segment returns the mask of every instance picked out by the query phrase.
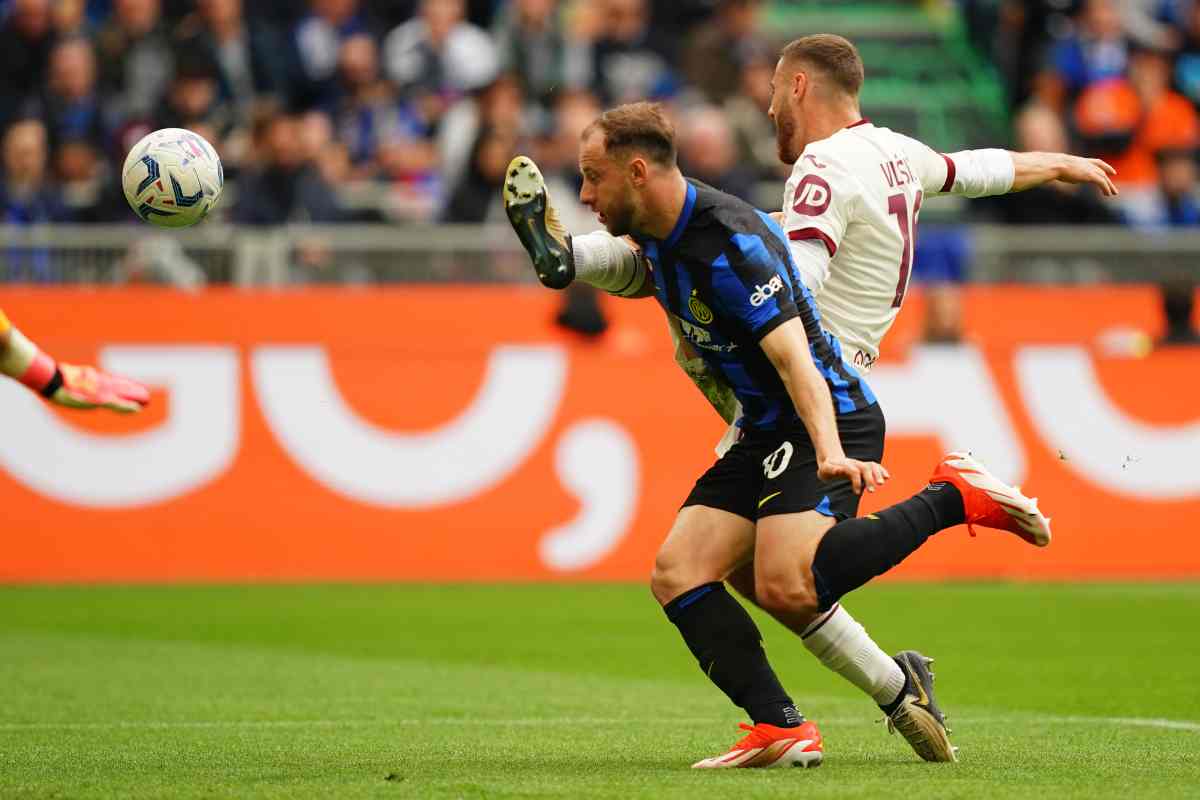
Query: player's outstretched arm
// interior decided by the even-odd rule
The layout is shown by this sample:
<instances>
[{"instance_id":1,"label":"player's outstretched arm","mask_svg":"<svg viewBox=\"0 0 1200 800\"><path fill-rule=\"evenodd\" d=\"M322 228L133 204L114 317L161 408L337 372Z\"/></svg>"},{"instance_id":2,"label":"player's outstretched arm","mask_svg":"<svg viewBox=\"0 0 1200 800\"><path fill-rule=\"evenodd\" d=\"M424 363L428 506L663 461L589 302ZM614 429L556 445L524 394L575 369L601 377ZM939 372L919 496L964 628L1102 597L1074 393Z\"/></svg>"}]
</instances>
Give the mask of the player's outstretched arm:
<instances>
[{"instance_id":1,"label":"player's outstretched arm","mask_svg":"<svg viewBox=\"0 0 1200 800\"><path fill-rule=\"evenodd\" d=\"M886 469L874 462L864 462L846 457L841 445L828 386L814 364L802 321L797 317L781 324L761 339L760 345L779 373L815 447L819 475L822 480L849 479L856 493L873 491L890 477Z\"/></svg>"},{"instance_id":2,"label":"player's outstretched arm","mask_svg":"<svg viewBox=\"0 0 1200 800\"><path fill-rule=\"evenodd\" d=\"M1016 192L1035 187L1054 180L1077 184L1091 184L1097 187L1104 196L1116 196L1119 192L1113 180L1117 170L1101 159L1081 157L1062 153L1030 152L1011 152L1014 170L1013 182L1011 191Z\"/></svg>"},{"instance_id":3,"label":"player's outstretched arm","mask_svg":"<svg viewBox=\"0 0 1200 800\"><path fill-rule=\"evenodd\" d=\"M1016 152L999 149L982 149L961 151L941 156L918 142L916 158L927 193L950 193L971 198L999 195L1030 189L1055 180L1078 184L1093 184L1105 196L1116 196L1118 191L1113 179L1117 171L1101 159L1086 158L1063 153L1035 152Z\"/></svg>"},{"instance_id":4,"label":"player's outstretched arm","mask_svg":"<svg viewBox=\"0 0 1200 800\"><path fill-rule=\"evenodd\" d=\"M23 383L32 390L60 405L77 408L91 408L102 407L126 413L139 411L149 401L149 391L139 383L103 372L92 367L58 363L27 338L0 312L0 372Z\"/></svg>"}]
</instances>

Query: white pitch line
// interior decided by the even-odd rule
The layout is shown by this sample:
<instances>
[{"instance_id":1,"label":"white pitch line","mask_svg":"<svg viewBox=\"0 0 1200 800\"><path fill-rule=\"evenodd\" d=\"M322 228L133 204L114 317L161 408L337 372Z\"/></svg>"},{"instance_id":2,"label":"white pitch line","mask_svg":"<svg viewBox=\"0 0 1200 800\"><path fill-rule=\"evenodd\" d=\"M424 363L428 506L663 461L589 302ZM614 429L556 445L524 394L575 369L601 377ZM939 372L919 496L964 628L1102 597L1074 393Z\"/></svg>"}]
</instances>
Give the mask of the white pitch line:
<instances>
[{"instance_id":1,"label":"white pitch line","mask_svg":"<svg viewBox=\"0 0 1200 800\"><path fill-rule=\"evenodd\" d=\"M361 727L377 726L444 725L505 727L556 725L599 725L694 724L713 723L713 718L666 718L651 720L627 718L556 717L551 718L483 719L459 718L399 718L330 720L326 719L300 720L122 721L98 722L64 722L0 723L0 731L79 729L161 729L184 728Z\"/></svg>"},{"instance_id":2,"label":"white pitch line","mask_svg":"<svg viewBox=\"0 0 1200 800\"><path fill-rule=\"evenodd\" d=\"M138 729L175 729L346 727L440 725L502 727L581 725L713 725L716 721L713 717L683 718L608 718L563 716L547 718L481 719L459 718L439 718L271 720L257 720L60 722L0 723L0 731ZM1056 724L1091 724L1142 727L1195 732L1200 732L1200 722L1156 718L1033 715L955 715L955 722L962 725L983 724L1006 721L1038 721ZM837 718L824 717L816 721L823 725L855 725L869 721L869 716Z\"/></svg>"},{"instance_id":3,"label":"white pitch line","mask_svg":"<svg viewBox=\"0 0 1200 800\"><path fill-rule=\"evenodd\" d=\"M1154 718L1118 717L1057 716L1049 716L1036 718L1052 722L1079 724L1096 723L1168 729L1175 730L1200 731L1200 722Z\"/></svg>"}]
</instances>

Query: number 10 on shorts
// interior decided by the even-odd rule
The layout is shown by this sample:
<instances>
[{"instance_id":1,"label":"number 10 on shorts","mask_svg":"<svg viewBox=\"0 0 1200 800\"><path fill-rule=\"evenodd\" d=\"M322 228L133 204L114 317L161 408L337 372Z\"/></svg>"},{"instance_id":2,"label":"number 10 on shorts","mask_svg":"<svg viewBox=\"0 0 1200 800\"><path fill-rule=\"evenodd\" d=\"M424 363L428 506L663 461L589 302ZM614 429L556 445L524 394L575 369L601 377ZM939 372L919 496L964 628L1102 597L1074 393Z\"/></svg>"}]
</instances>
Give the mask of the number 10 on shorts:
<instances>
[{"instance_id":1,"label":"number 10 on shorts","mask_svg":"<svg viewBox=\"0 0 1200 800\"><path fill-rule=\"evenodd\" d=\"M774 451L764 459L763 464L765 477L768 479L773 479L777 477L785 471L789 463L794 451L793 445L789 442L785 440L779 448Z\"/></svg>"}]
</instances>

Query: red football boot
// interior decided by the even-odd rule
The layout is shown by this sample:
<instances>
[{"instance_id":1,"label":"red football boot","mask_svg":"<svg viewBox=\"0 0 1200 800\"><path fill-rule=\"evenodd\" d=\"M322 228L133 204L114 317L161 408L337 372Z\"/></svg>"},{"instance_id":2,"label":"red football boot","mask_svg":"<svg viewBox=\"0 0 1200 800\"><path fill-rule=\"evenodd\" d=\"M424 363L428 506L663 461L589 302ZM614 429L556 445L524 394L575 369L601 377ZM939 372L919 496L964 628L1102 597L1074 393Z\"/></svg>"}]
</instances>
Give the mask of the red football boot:
<instances>
[{"instance_id":1,"label":"red football boot","mask_svg":"<svg viewBox=\"0 0 1200 800\"><path fill-rule=\"evenodd\" d=\"M975 535L974 526L978 525L1010 532L1039 547L1046 547L1051 541L1050 520L1039 511L1036 498L1029 499L1016 488L1001 481L993 475L979 462L966 453L951 453L942 460L930 479L930 483L948 482L954 485L962 495L967 525L971 535Z\"/></svg>"},{"instance_id":2,"label":"red football boot","mask_svg":"<svg viewBox=\"0 0 1200 800\"><path fill-rule=\"evenodd\" d=\"M751 726L743 723L738 726L749 733L726 753L703 760L692 765L696 769L791 767L815 767L821 764L823 757L821 736L814 722L808 721L797 727L785 728L762 723Z\"/></svg>"}]
</instances>

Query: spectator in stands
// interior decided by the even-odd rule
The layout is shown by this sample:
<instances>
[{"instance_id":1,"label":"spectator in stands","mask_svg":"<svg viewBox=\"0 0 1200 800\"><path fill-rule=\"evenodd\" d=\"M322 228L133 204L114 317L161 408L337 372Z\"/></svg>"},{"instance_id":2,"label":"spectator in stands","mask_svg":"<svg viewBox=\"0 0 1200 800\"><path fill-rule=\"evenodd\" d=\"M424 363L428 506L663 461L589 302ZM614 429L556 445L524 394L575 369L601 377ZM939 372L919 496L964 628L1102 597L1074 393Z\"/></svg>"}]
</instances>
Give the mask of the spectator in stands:
<instances>
[{"instance_id":1,"label":"spectator in stands","mask_svg":"<svg viewBox=\"0 0 1200 800\"><path fill-rule=\"evenodd\" d=\"M341 217L334 189L325 182L314 165L303 158L298 117L276 113L260 121L256 127L255 140L259 169L247 172L240 180L233 216L235 222L251 225L280 225L293 222L336 222Z\"/></svg>"},{"instance_id":2,"label":"spectator in stands","mask_svg":"<svg viewBox=\"0 0 1200 800\"><path fill-rule=\"evenodd\" d=\"M1182 43L1179 49L1175 63L1174 80L1180 91L1195 104L1200 104L1200 2L1191 2L1184 17L1185 23L1181 26L1182 34Z\"/></svg>"},{"instance_id":3,"label":"spectator in stands","mask_svg":"<svg viewBox=\"0 0 1200 800\"><path fill-rule=\"evenodd\" d=\"M13 0L7 16L0 25L0 130L4 129L22 110L42 84L54 39L54 33L51 23L50 0Z\"/></svg>"},{"instance_id":4,"label":"spectator in stands","mask_svg":"<svg viewBox=\"0 0 1200 800\"><path fill-rule=\"evenodd\" d=\"M556 211L565 228L579 234L602 229L595 213L578 201L581 179L578 166L579 143L583 131L603 110L596 96L585 90L559 92L556 97L551 123L543 133L535 149L536 159L545 180L549 196L553 197Z\"/></svg>"},{"instance_id":5,"label":"spectator in stands","mask_svg":"<svg viewBox=\"0 0 1200 800\"><path fill-rule=\"evenodd\" d=\"M87 13L87 2L83 0L58 0L53 5L51 13L52 25L59 36L86 36L90 34L90 24Z\"/></svg>"},{"instance_id":6,"label":"spectator in stands","mask_svg":"<svg viewBox=\"0 0 1200 800\"><path fill-rule=\"evenodd\" d=\"M154 128L175 127L197 130L202 127L213 132L216 138L204 137L220 152L225 153L223 141L233 124L233 119L229 108L220 102L215 64L203 50L182 52L177 60L175 72L166 95L155 117Z\"/></svg>"},{"instance_id":7,"label":"spectator in stands","mask_svg":"<svg viewBox=\"0 0 1200 800\"><path fill-rule=\"evenodd\" d=\"M1158 180L1155 153L1165 149L1190 149L1200 146L1200 118L1187 98L1171 90L1171 66L1168 54L1151 49L1137 49L1131 56L1129 66L1129 83L1137 94L1142 110L1142 117L1129 150L1111 164L1117 169L1118 182L1139 185L1155 184Z\"/></svg>"},{"instance_id":8,"label":"spectator in stands","mask_svg":"<svg viewBox=\"0 0 1200 800\"><path fill-rule=\"evenodd\" d=\"M679 126L679 164L685 174L756 205L757 176L740 160L733 131L725 115L714 106L701 106L687 112ZM778 184L771 186L771 195L778 195Z\"/></svg>"},{"instance_id":9,"label":"spectator in stands","mask_svg":"<svg viewBox=\"0 0 1200 800\"><path fill-rule=\"evenodd\" d=\"M172 50L162 18L160 0L114 0L114 14L97 34L97 47L101 78L101 87L118 115L124 118L148 118L156 112L158 103L166 90L174 70Z\"/></svg>"},{"instance_id":10,"label":"spectator in stands","mask_svg":"<svg viewBox=\"0 0 1200 800\"><path fill-rule=\"evenodd\" d=\"M48 79L40 104L40 114L48 130L53 148L61 140L84 140L101 149L107 146L109 129L102 101L97 92L97 73L94 50L90 42L83 37L73 36L59 40L51 54Z\"/></svg>"},{"instance_id":11,"label":"spectator in stands","mask_svg":"<svg viewBox=\"0 0 1200 800\"><path fill-rule=\"evenodd\" d=\"M568 35L559 12L559 0L514 0L500 16L493 31L499 56L499 69L516 75L526 96L545 109L550 108L555 91L585 87L590 80L590 56L586 44Z\"/></svg>"},{"instance_id":12,"label":"spectator in stands","mask_svg":"<svg viewBox=\"0 0 1200 800\"><path fill-rule=\"evenodd\" d=\"M508 164L518 147L519 139L515 129L486 126L481 130L473 148L471 160L463 177L451 192L443 218L447 222L478 223L503 220L503 212L500 193Z\"/></svg>"},{"instance_id":13,"label":"spectator in stands","mask_svg":"<svg viewBox=\"0 0 1200 800\"><path fill-rule=\"evenodd\" d=\"M1128 48L1119 8L1114 0L1086 0L1076 19L1077 30L1055 46L1049 54L1048 67L1039 78L1036 91L1039 100L1053 108L1061 108L1082 90L1099 81L1122 76L1127 67Z\"/></svg>"},{"instance_id":14,"label":"spectator in stands","mask_svg":"<svg viewBox=\"0 0 1200 800\"><path fill-rule=\"evenodd\" d=\"M1152 222L1167 227L1192 227L1200 225L1200 202L1196 158L1196 152L1191 149L1163 150L1158 153L1160 179L1157 196L1157 218Z\"/></svg>"},{"instance_id":15,"label":"spectator in stands","mask_svg":"<svg viewBox=\"0 0 1200 800\"><path fill-rule=\"evenodd\" d=\"M786 180L791 171L791 165L786 165L779 161L774 127L766 113L770 103L771 80L774 72L775 59L769 51L763 50L750 58L740 71L740 90L727 99L723 106L723 110L732 128L737 145L739 162L753 172L757 180Z\"/></svg>"},{"instance_id":16,"label":"spectator in stands","mask_svg":"<svg viewBox=\"0 0 1200 800\"><path fill-rule=\"evenodd\" d=\"M1095 84L1081 95L1074 111L1074 117L1078 130L1087 136L1088 151L1107 159L1117 171L1116 179L1122 190L1120 203L1130 221L1139 224L1154 224L1162 214L1157 202L1158 176L1156 154L1163 150L1193 149L1200 145L1200 118L1189 100L1170 90L1170 63L1167 55L1152 49L1139 47L1131 53L1128 79L1112 79Z\"/></svg>"},{"instance_id":17,"label":"spectator in stands","mask_svg":"<svg viewBox=\"0 0 1200 800\"><path fill-rule=\"evenodd\" d=\"M1166 332L1159 346L1200 346L1200 332L1194 322L1195 297L1197 288L1195 280L1191 278L1182 278L1164 283L1160 288L1166 325Z\"/></svg>"},{"instance_id":18,"label":"spectator in stands","mask_svg":"<svg viewBox=\"0 0 1200 800\"><path fill-rule=\"evenodd\" d=\"M493 42L485 31L465 21L463 0L422 0L419 16L390 31L384 42L385 73L398 87L403 98L419 109L426 124L433 129L451 104L466 93L489 84L497 74L498 58Z\"/></svg>"},{"instance_id":19,"label":"spectator in stands","mask_svg":"<svg viewBox=\"0 0 1200 800\"><path fill-rule=\"evenodd\" d=\"M443 179L447 194L441 217L447 221L460 222L482 222L494 219L503 219L500 201L500 188L508 162L529 133L523 127L524 100L519 81L513 75L501 75L478 94L473 104L475 115L472 125L475 133L465 164L461 167L451 164L444 165ZM448 133L450 125L444 126Z\"/></svg>"},{"instance_id":20,"label":"spectator in stands","mask_svg":"<svg viewBox=\"0 0 1200 800\"><path fill-rule=\"evenodd\" d=\"M380 222L385 220L383 198L384 194L376 183L353 179L354 170L346 144L334 136L333 124L325 112L313 110L302 114L299 119L301 160L314 165L318 173L326 184L337 189L341 207L339 219L346 222Z\"/></svg>"},{"instance_id":21,"label":"spectator in stands","mask_svg":"<svg viewBox=\"0 0 1200 800\"><path fill-rule=\"evenodd\" d=\"M720 105L741 91L741 68L766 47L759 29L763 0L720 0L715 14L710 21L693 30L687 38L681 61L682 70L689 83L700 90L706 102Z\"/></svg>"},{"instance_id":22,"label":"spectator in stands","mask_svg":"<svg viewBox=\"0 0 1200 800\"><path fill-rule=\"evenodd\" d=\"M378 50L374 39L364 33L345 39L339 59L338 81L334 100L324 108L332 120L338 139L346 145L352 166L351 179L372 178L378 173L380 149L392 142L423 140L427 132L419 116L408 107L398 102L393 87L381 78L378 65Z\"/></svg>"},{"instance_id":23,"label":"spectator in stands","mask_svg":"<svg viewBox=\"0 0 1200 800\"><path fill-rule=\"evenodd\" d=\"M601 29L592 47L594 90L607 106L645 99L669 99L679 90L679 80L667 59L671 48L652 27L646 0L598 0L602 5Z\"/></svg>"},{"instance_id":24,"label":"spectator in stands","mask_svg":"<svg viewBox=\"0 0 1200 800\"><path fill-rule=\"evenodd\" d=\"M369 32L365 18L360 9L358 0L311 0L309 13L292 28L292 41L296 63L293 72L293 99L300 108L312 108L328 101L334 85L341 45L347 38Z\"/></svg>"},{"instance_id":25,"label":"spectator in stands","mask_svg":"<svg viewBox=\"0 0 1200 800\"><path fill-rule=\"evenodd\" d=\"M0 186L0 220L7 224L28 224L66 220L66 215L60 193L47 176L48 138L44 124L40 120L26 119L17 122L10 126L3 139L3 182Z\"/></svg>"},{"instance_id":26,"label":"spectator in stands","mask_svg":"<svg viewBox=\"0 0 1200 800\"><path fill-rule=\"evenodd\" d=\"M1049 224L1114 224L1121 220L1116 207L1105 203L1091 187L1064 183L1055 181L1023 192L974 201L981 209L987 209L1001 221L1010 224L1044 225ZM1015 123L1016 149L1022 151L1067 152L1071 150L1063 122L1059 115L1045 106L1034 104L1029 106L1018 115Z\"/></svg>"},{"instance_id":27,"label":"spectator in stands","mask_svg":"<svg viewBox=\"0 0 1200 800\"><path fill-rule=\"evenodd\" d=\"M124 197L115 174L94 144L85 138L61 140L54 152L55 173L67 215L73 222L94 223L131 222L136 220Z\"/></svg>"},{"instance_id":28,"label":"spectator in stands","mask_svg":"<svg viewBox=\"0 0 1200 800\"><path fill-rule=\"evenodd\" d=\"M441 156L440 165L441 184L446 187L456 187L462 182L473 158L481 131L488 128L512 131L519 135L527 133L524 129L524 99L518 79L513 74L501 74L486 86L457 102L447 113L437 135L437 149Z\"/></svg>"},{"instance_id":29,"label":"spectator in stands","mask_svg":"<svg viewBox=\"0 0 1200 800\"><path fill-rule=\"evenodd\" d=\"M179 28L177 49L181 51L200 50L216 65L220 98L241 116L249 116L256 104L265 100L286 100L288 96L286 46L275 29L267 23L245 17L241 0L199 0L196 12L185 19Z\"/></svg>"},{"instance_id":30,"label":"spectator in stands","mask_svg":"<svg viewBox=\"0 0 1200 800\"><path fill-rule=\"evenodd\" d=\"M45 127L40 120L28 119L11 124L3 140L3 178L0 182L0 223L20 226L67 221L68 215L58 190L47 178L48 147ZM7 279L43 282L55 279L56 273L44 248L24 246L17 241L7 242L1 262L6 266Z\"/></svg>"}]
</instances>

